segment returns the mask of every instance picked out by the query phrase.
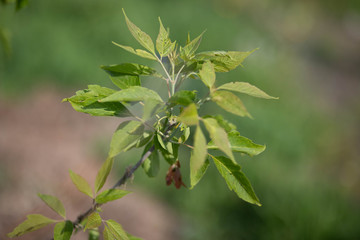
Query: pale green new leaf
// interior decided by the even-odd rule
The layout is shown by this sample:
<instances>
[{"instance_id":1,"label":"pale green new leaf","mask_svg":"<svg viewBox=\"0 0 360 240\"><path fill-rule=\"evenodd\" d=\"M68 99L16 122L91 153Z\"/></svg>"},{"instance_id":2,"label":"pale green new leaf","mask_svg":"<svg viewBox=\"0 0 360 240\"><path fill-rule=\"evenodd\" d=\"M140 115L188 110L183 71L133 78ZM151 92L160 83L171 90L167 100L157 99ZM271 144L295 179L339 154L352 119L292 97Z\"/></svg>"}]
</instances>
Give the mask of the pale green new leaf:
<instances>
[{"instance_id":1,"label":"pale green new leaf","mask_svg":"<svg viewBox=\"0 0 360 240\"><path fill-rule=\"evenodd\" d=\"M96 177L95 184L95 193L96 193L102 188L105 183L108 176L112 168L114 160L112 157L110 157L106 159L106 160L102 165Z\"/></svg>"},{"instance_id":2,"label":"pale green new leaf","mask_svg":"<svg viewBox=\"0 0 360 240\"><path fill-rule=\"evenodd\" d=\"M206 139L201 130L200 126L197 126L194 138L194 148L191 153L190 162L190 172L191 188L193 188L200 180L205 173L208 166L209 165L207 159L207 146Z\"/></svg>"},{"instance_id":3,"label":"pale green new leaf","mask_svg":"<svg viewBox=\"0 0 360 240\"><path fill-rule=\"evenodd\" d=\"M271 96L266 93L258 88L246 82L230 82L232 83L228 83L224 84L217 88L217 89L221 89L233 91L241 93L247 94L254 97L269 99L279 99Z\"/></svg>"},{"instance_id":4,"label":"pale green new leaf","mask_svg":"<svg viewBox=\"0 0 360 240\"><path fill-rule=\"evenodd\" d=\"M130 88L124 89L113 94L99 101L102 102L123 102L140 101L144 101L144 100L149 98L157 100L161 102L163 102L163 101L157 92L147 88L138 86L131 86Z\"/></svg>"},{"instance_id":5,"label":"pale green new leaf","mask_svg":"<svg viewBox=\"0 0 360 240\"><path fill-rule=\"evenodd\" d=\"M256 144L249 139L240 135L240 133L236 131L232 131L228 133L228 137L231 147L232 151L237 152L244 153L250 156L254 156L259 154L263 152L266 148L266 146L262 145ZM214 144L213 140L208 143L208 149L218 149L218 147Z\"/></svg>"},{"instance_id":6,"label":"pale green new leaf","mask_svg":"<svg viewBox=\"0 0 360 240\"><path fill-rule=\"evenodd\" d=\"M202 69L199 72L200 79L202 80L205 85L211 89L213 88L215 81L216 75L215 77L215 72L213 64L209 61L207 61L202 65Z\"/></svg>"},{"instance_id":7,"label":"pale green new leaf","mask_svg":"<svg viewBox=\"0 0 360 240\"><path fill-rule=\"evenodd\" d=\"M96 228L100 226L101 226L102 222L101 215L100 217L99 213L96 212L92 213L89 217L88 215L87 220L84 231L87 229L91 229Z\"/></svg>"},{"instance_id":8,"label":"pale green new leaf","mask_svg":"<svg viewBox=\"0 0 360 240\"><path fill-rule=\"evenodd\" d=\"M209 118L204 118L203 121L207 130L209 133L212 140L219 149L227 155L231 159L235 161L234 158L230 145L227 134L223 128L219 125L215 119Z\"/></svg>"},{"instance_id":9,"label":"pale green new leaf","mask_svg":"<svg viewBox=\"0 0 360 240\"><path fill-rule=\"evenodd\" d=\"M193 125L197 125L199 121L198 119L199 119L196 106L194 103L191 103L190 105L181 112L180 116L178 116L177 120L189 126Z\"/></svg>"},{"instance_id":10,"label":"pale green new leaf","mask_svg":"<svg viewBox=\"0 0 360 240\"><path fill-rule=\"evenodd\" d=\"M70 102L72 106L76 111L86 113L95 116L111 116L126 117L131 115L131 114L124 105L119 102L113 102L105 103L98 101L109 96L117 92L116 90L96 85L89 85L88 89L77 91L75 96L68 98L63 99L63 102L66 101Z\"/></svg>"},{"instance_id":11,"label":"pale green new leaf","mask_svg":"<svg viewBox=\"0 0 360 240\"><path fill-rule=\"evenodd\" d=\"M230 190L233 190L238 196L240 198L248 202L256 205L261 206L261 205L249 181L246 177L241 170L241 168L238 164L231 160L225 157L213 157L214 162L219 172L225 180Z\"/></svg>"},{"instance_id":12,"label":"pale green new leaf","mask_svg":"<svg viewBox=\"0 0 360 240\"><path fill-rule=\"evenodd\" d=\"M169 55L173 50L175 46L171 41L169 37L169 33L164 27L160 18L159 16L159 20L160 26L159 33L156 42L156 48L159 53L161 57L165 57Z\"/></svg>"},{"instance_id":13,"label":"pale green new leaf","mask_svg":"<svg viewBox=\"0 0 360 240\"><path fill-rule=\"evenodd\" d=\"M139 140L142 136L144 127L142 123L138 121L128 121L126 122L121 123L113 135L110 145L109 155L108 157L112 158L119 154L121 152L126 151L138 142L136 141Z\"/></svg>"},{"instance_id":14,"label":"pale green new leaf","mask_svg":"<svg viewBox=\"0 0 360 240\"><path fill-rule=\"evenodd\" d=\"M114 237L107 226L105 226L103 232L103 236L104 240L114 240Z\"/></svg>"},{"instance_id":15,"label":"pale green new leaf","mask_svg":"<svg viewBox=\"0 0 360 240\"><path fill-rule=\"evenodd\" d=\"M95 199L96 203L103 204L107 202L116 200L121 198L130 193L131 192L123 190L117 189L109 189L100 193Z\"/></svg>"},{"instance_id":16,"label":"pale green new leaf","mask_svg":"<svg viewBox=\"0 0 360 240\"><path fill-rule=\"evenodd\" d=\"M155 54L154 44L152 40L149 35L144 32L128 19L124 10L123 8L123 13L125 17L125 18L128 28L133 36L141 45L152 53Z\"/></svg>"},{"instance_id":17,"label":"pale green new leaf","mask_svg":"<svg viewBox=\"0 0 360 240\"><path fill-rule=\"evenodd\" d=\"M50 219L40 214L30 214L32 215L27 215L27 219L16 227L12 232L7 234L7 236L11 238L20 236L29 232L35 231L48 225L56 222L56 220Z\"/></svg>"},{"instance_id":18,"label":"pale green new leaf","mask_svg":"<svg viewBox=\"0 0 360 240\"><path fill-rule=\"evenodd\" d=\"M192 59L201 42L202 37L205 32L204 30L199 36L188 43L182 48L180 48L180 57L186 61Z\"/></svg>"},{"instance_id":19,"label":"pale green new leaf","mask_svg":"<svg viewBox=\"0 0 360 240\"><path fill-rule=\"evenodd\" d=\"M110 231L115 238L117 240L129 240L127 233L125 232L120 224L113 220L107 220L106 223Z\"/></svg>"},{"instance_id":20,"label":"pale green new leaf","mask_svg":"<svg viewBox=\"0 0 360 240\"><path fill-rule=\"evenodd\" d=\"M71 221L62 221L64 222L57 223L54 228L54 240L70 240L74 227Z\"/></svg>"},{"instance_id":21,"label":"pale green new leaf","mask_svg":"<svg viewBox=\"0 0 360 240\"><path fill-rule=\"evenodd\" d=\"M90 186L86 180L84 178L70 170L69 169L69 173L72 181L79 191L87 195L92 198L93 198L93 192Z\"/></svg>"},{"instance_id":22,"label":"pale green new leaf","mask_svg":"<svg viewBox=\"0 0 360 240\"><path fill-rule=\"evenodd\" d=\"M154 177L158 174L160 167L160 159L158 151L155 149L151 154L144 162L142 165L143 168L146 174L150 177ZM153 146L153 143L151 141L144 149L142 156L143 155Z\"/></svg>"},{"instance_id":23,"label":"pale green new leaf","mask_svg":"<svg viewBox=\"0 0 360 240\"><path fill-rule=\"evenodd\" d=\"M129 52L139 56L145 58L157 61L156 57L150 53L144 50L140 49L135 49L129 46L125 46L114 42L111 42L115 45Z\"/></svg>"},{"instance_id":24,"label":"pale green new leaf","mask_svg":"<svg viewBox=\"0 0 360 240\"><path fill-rule=\"evenodd\" d=\"M102 65L101 68L106 71L109 75L113 76L130 75L143 75L147 76L148 75L152 75L156 73L156 71L148 66L134 63L124 63L122 64L117 64L106 66Z\"/></svg>"},{"instance_id":25,"label":"pale green new leaf","mask_svg":"<svg viewBox=\"0 0 360 240\"><path fill-rule=\"evenodd\" d=\"M219 106L225 110L236 115L241 116L247 116L251 118L253 118L252 117L245 107L241 100L235 95L233 93L226 91L216 91L211 94L211 100L217 104Z\"/></svg>"},{"instance_id":26,"label":"pale green new leaf","mask_svg":"<svg viewBox=\"0 0 360 240\"><path fill-rule=\"evenodd\" d=\"M66 218L66 214L65 209L63 205L59 199L54 196L42 194L39 193L38 196L53 210L57 213L64 218Z\"/></svg>"}]
</instances>

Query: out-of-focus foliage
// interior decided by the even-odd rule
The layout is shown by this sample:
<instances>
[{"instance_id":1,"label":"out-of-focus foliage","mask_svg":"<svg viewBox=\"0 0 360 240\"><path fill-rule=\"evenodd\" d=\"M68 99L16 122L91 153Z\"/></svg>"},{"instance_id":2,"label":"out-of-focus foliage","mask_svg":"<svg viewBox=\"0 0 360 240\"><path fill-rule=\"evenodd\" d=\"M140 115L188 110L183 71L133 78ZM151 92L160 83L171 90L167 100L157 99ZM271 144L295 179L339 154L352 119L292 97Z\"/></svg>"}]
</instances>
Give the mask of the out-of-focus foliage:
<instances>
[{"instance_id":1,"label":"out-of-focus foliage","mask_svg":"<svg viewBox=\"0 0 360 240\"><path fill-rule=\"evenodd\" d=\"M101 64L119 62L129 58L135 61L138 57L113 46L110 41L131 44L131 37L119 32L126 31L121 12L122 6L154 38L159 28L152 20L160 15L167 26L171 27L173 39L183 39L182 34L190 28L191 37L200 34L199 29L207 28L206 38L200 47L201 51L224 48L245 51L258 47L262 50L255 52L248 60L245 68L224 78L220 73L217 81L229 82L240 79L265 89L281 99L273 103L259 104L259 100L246 99L254 120L246 119L235 121L239 132L267 146L267 151L256 159L240 157L242 165L262 200L263 207L259 208L243 204L224 187L220 176L212 165L196 191L173 190L154 187L157 183L162 186L164 179L156 178L152 180L138 175L135 181L151 191L159 191L165 201L169 201L184 222L180 227L184 239L357 239L360 234L359 177L359 129L360 115L359 96L360 8L358 0L340 1L286 1L214 0L184 1L146 0L102 1L50 1L40 0L31 2L28 7L13 17L13 10L0 13L1 23L12 30L13 57L9 60L0 59L0 94L16 94L39 84L55 83L58 87L76 89L81 86L99 81L108 82L102 70L95 69ZM206 114L216 114L211 104L207 110ZM160 165L160 171L167 172L164 167Z\"/></svg>"}]
</instances>

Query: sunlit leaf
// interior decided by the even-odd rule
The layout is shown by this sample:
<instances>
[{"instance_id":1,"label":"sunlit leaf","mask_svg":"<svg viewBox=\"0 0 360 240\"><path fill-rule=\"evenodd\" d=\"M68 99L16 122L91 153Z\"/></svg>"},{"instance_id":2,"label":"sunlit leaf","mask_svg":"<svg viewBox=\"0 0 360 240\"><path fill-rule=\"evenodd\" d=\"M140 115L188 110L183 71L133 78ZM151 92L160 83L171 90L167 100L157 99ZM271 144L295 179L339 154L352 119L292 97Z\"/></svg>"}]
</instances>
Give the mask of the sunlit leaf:
<instances>
[{"instance_id":1,"label":"sunlit leaf","mask_svg":"<svg viewBox=\"0 0 360 240\"><path fill-rule=\"evenodd\" d=\"M59 199L54 196L42 194L39 193L38 196L53 210L57 213L64 218L66 218L66 214L65 209L63 205Z\"/></svg>"},{"instance_id":2,"label":"sunlit leaf","mask_svg":"<svg viewBox=\"0 0 360 240\"><path fill-rule=\"evenodd\" d=\"M130 193L131 192L123 190L117 189L109 189L100 193L95 199L96 203L102 204L107 202L116 200L121 198Z\"/></svg>"},{"instance_id":3,"label":"sunlit leaf","mask_svg":"<svg viewBox=\"0 0 360 240\"><path fill-rule=\"evenodd\" d=\"M196 91L182 90L177 92L167 101L170 103L169 107L172 107L176 105L180 105L187 106L195 102L196 96Z\"/></svg>"},{"instance_id":4,"label":"sunlit leaf","mask_svg":"<svg viewBox=\"0 0 360 240\"><path fill-rule=\"evenodd\" d=\"M95 193L96 193L102 188L105 183L108 176L112 168L114 159L111 157L110 157L106 159L106 160L102 165L102 166L99 171L96 177L95 184Z\"/></svg>"},{"instance_id":5,"label":"sunlit leaf","mask_svg":"<svg viewBox=\"0 0 360 240\"><path fill-rule=\"evenodd\" d=\"M69 169L70 176L72 181L79 191L87 195L92 198L93 198L93 192L90 186L86 180L84 178L70 170Z\"/></svg>"},{"instance_id":6,"label":"sunlit leaf","mask_svg":"<svg viewBox=\"0 0 360 240\"><path fill-rule=\"evenodd\" d=\"M180 48L180 57L184 59L185 60L189 60L193 57L201 42L202 37L205 32L204 30L199 36L188 43L182 48Z\"/></svg>"},{"instance_id":7,"label":"sunlit leaf","mask_svg":"<svg viewBox=\"0 0 360 240\"><path fill-rule=\"evenodd\" d=\"M250 114L247 110L242 102L237 96L230 92L226 91L216 91L211 94L211 100L217 104L219 106L225 110L236 115L241 116L247 116L251 118L252 118Z\"/></svg>"},{"instance_id":8,"label":"sunlit leaf","mask_svg":"<svg viewBox=\"0 0 360 240\"><path fill-rule=\"evenodd\" d=\"M48 225L56 222L56 220L50 219L40 214L30 214L32 215L27 215L27 219L16 227L11 233L7 234L7 236L11 238L20 236L29 232L35 231Z\"/></svg>"},{"instance_id":9,"label":"sunlit leaf","mask_svg":"<svg viewBox=\"0 0 360 240\"><path fill-rule=\"evenodd\" d=\"M202 69L199 72L200 79L202 80L205 85L211 89L213 88L215 81L216 75L215 77L215 72L213 64L209 61L207 61L202 65Z\"/></svg>"},{"instance_id":10,"label":"sunlit leaf","mask_svg":"<svg viewBox=\"0 0 360 240\"><path fill-rule=\"evenodd\" d=\"M151 75L155 74L155 70L147 66L139 64L133 63L124 63L122 64L117 64L106 66L102 65L101 68L106 71L109 75L113 76L130 75Z\"/></svg>"},{"instance_id":11,"label":"sunlit leaf","mask_svg":"<svg viewBox=\"0 0 360 240\"><path fill-rule=\"evenodd\" d=\"M103 232L103 236L104 240L114 240L114 237L107 226L105 226Z\"/></svg>"},{"instance_id":12,"label":"sunlit leaf","mask_svg":"<svg viewBox=\"0 0 360 240\"><path fill-rule=\"evenodd\" d=\"M97 227L101 226L102 222L101 215L100 217L99 213L95 212L93 213L87 217L87 220L84 231L87 229L97 228Z\"/></svg>"},{"instance_id":13,"label":"sunlit leaf","mask_svg":"<svg viewBox=\"0 0 360 240\"><path fill-rule=\"evenodd\" d=\"M162 58L163 57L169 55L170 52L172 52L175 46L171 41L169 37L169 33L164 27L160 18L159 16L159 20L160 26L159 33L156 42L156 48Z\"/></svg>"},{"instance_id":14,"label":"sunlit leaf","mask_svg":"<svg viewBox=\"0 0 360 240\"><path fill-rule=\"evenodd\" d=\"M73 232L74 227L71 221L64 221L56 224L54 230L54 240L70 240L71 236Z\"/></svg>"},{"instance_id":15,"label":"sunlit leaf","mask_svg":"<svg viewBox=\"0 0 360 240\"><path fill-rule=\"evenodd\" d=\"M143 87L137 86L133 86L126 89L116 92L109 96L100 100L100 102L124 102L129 101L127 102L136 101L144 101L144 100L149 98L157 100L161 102L162 102L162 100L158 93L150 89Z\"/></svg>"},{"instance_id":16,"label":"sunlit leaf","mask_svg":"<svg viewBox=\"0 0 360 240\"><path fill-rule=\"evenodd\" d=\"M207 144L206 139L201 130L200 126L197 126L195 133L194 140L194 148L191 153L190 162L190 172L191 188L192 188L198 183L205 173L208 166L207 155Z\"/></svg>"},{"instance_id":17,"label":"sunlit leaf","mask_svg":"<svg viewBox=\"0 0 360 240\"><path fill-rule=\"evenodd\" d=\"M203 118L212 118L216 119L217 123L228 133L234 130L236 130L236 126L228 121L224 119L222 115L205 115L207 116L203 116Z\"/></svg>"},{"instance_id":18,"label":"sunlit leaf","mask_svg":"<svg viewBox=\"0 0 360 240\"><path fill-rule=\"evenodd\" d=\"M115 239L124 240L129 240L128 236L120 224L113 220L107 220L106 223L110 231L115 238Z\"/></svg>"},{"instance_id":19,"label":"sunlit leaf","mask_svg":"<svg viewBox=\"0 0 360 240\"><path fill-rule=\"evenodd\" d=\"M177 120L184 123L185 124L190 126L193 125L197 125L199 120L199 119L196 106L194 103L192 103L186 107L178 117Z\"/></svg>"},{"instance_id":20,"label":"sunlit leaf","mask_svg":"<svg viewBox=\"0 0 360 240\"><path fill-rule=\"evenodd\" d=\"M219 172L225 180L230 190L233 190L238 196L240 198L248 202L256 205L261 206L261 205L249 181L242 171L240 166L232 160L225 157L213 157L214 162Z\"/></svg>"},{"instance_id":21,"label":"sunlit leaf","mask_svg":"<svg viewBox=\"0 0 360 240\"><path fill-rule=\"evenodd\" d=\"M139 56L145 58L157 61L156 57L150 53L144 50L140 49L135 49L129 46L126 46L113 42L113 44L124 49L125 50L129 52Z\"/></svg>"},{"instance_id":22,"label":"sunlit leaf","mask_svg":"<svg viewBox=\"0 0 360 240\"><path fill-rule=\"evenodd\" d=\"M232 83L228 83L224 84L217 88L218 89L222 89L247 94L254 97L269 99L279 99L271 96L266 93L258 88L246 82L230 82Z\"/></svg>"}]
</instances>

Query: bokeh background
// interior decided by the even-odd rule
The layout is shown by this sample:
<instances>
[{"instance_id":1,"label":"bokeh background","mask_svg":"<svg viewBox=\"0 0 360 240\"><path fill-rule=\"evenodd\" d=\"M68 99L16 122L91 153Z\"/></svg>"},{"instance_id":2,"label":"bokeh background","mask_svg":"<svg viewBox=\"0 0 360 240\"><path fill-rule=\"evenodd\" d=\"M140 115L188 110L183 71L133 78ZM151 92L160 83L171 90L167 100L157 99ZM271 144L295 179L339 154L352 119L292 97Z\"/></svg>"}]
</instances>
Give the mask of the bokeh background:
<instances>
[{"instance_id":1,"label":"bokeh background","mask_svg":"<svg viewBox=\"0 0 360 240\"><path fill-rule=\"evenodd\" d=\"M117 120L94 118L75 112L65 103L60 103L62 98L70 96L77 90L86 88L86 84L112 85L99 65L129 62L152 63L132 55L112 45L111 41L138 46L126 28L121 9L125 8L130 19L155 39L158 31L157 17L161 16L163 23L171 29L171 37L184 44L188 30L193 38L207 28L199 50L234 50L245 51L260 48L244 62L244 66L226 74L217 74L217 81L222 82L241 80L254 84L271 95L281 97L276 102L243 97L244 102L255 119L239 118L227 115L242 134L258 143L267 145L267 151L253 158L238 155L237 159L250 179L263 205L258 207L245 203L229 190L213 165L196 188L190 191L166 186L164 177L168 167L164 161L158 177L149 180L140 169L130 185L139 193L127 204L136 203L131 212L121 212L122 224L146 239L242 239L246 240L311 239L360 239L360 4L358 0L339 1L331 0L295 1L271 0L118 0L96 1L65 0L61 1L31 0L26 8L16 13L11 5L0 8L0 23L11 35L11 54L0 53L0 237L10 230L28 214L45 207L36 198L36 192L60 194L72 197L67 203L76 212L71 216L76 216L78 209L74 199L79 197L70 186L61 188L68 177L59 173L70 168L93 178L107 151L112 131L116 128ZM141 153L134 151L119 156L112 179L123 173L125 167L138 159ZM183 176L188 184L188 152L183 152ZM132 221L126 216L149 204ZM146 232L141 231L148 222L157 222L157 226ZM224 113L210 104L203 112ZM47 239L30 234L26 239ZM43 236L52 236L49 229L42 232ZM123 202L119 201L112 209L121 208ZM150 234L157 231L163 238ZM192 79L185 88L195 84Z\"/></svg>"}]
</instances>

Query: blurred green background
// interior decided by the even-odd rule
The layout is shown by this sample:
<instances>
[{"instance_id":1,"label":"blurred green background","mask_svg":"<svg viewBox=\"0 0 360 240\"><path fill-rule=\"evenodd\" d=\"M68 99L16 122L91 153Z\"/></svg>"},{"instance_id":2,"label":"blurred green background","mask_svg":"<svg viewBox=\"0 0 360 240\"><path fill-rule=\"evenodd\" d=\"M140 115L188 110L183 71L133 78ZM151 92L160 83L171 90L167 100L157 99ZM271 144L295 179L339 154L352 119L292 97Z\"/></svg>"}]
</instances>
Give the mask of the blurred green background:
<instances>
[{"instance_id":1,"label":"blurred green background","mask_svg":"<svg viewBox=\"0 0 360 240\"><path fill-rule=\"evenodd\" d=\"M257 208L240 200L230 191L212 165L197 187L191 191L184 189L178 190L165 186L164 177L168 167L163 163L160 175L150 180L139 170L133 182L152 194L158 195L172 206L182 223L179 227L182 239L257 239L360 239L360 233L360 59L360 0L341 1L229 0L177 0L129 0L85 1L73 0L53 1L39 0L31 1L28 7L16 13L11 6L0 8L0 25L11 33L11 56L6 56L1 50L0 63L0 95L6 99L22 99L33 89L47 85L69 93L85 88L87 84L111 85L107 77L100 69L99 65L126 62L152 63L125 52L110 43L114 41L127 45L138 46L126 28L121 9L125 8L130 19L155 39L158 31L157 17L161 16L163 23L171 29L171 38L185 42L188 30L193 37L208 29L199 50L231 50L246 51L259 47L257 51L245 61L245 68L239 68L227 74L218 74L217 79L222 82L238 80L249 82L263 89L271 95L281 97L276 101L265 101L257 99L243 98L245 103L255 120L228 116L242 134L258 143L267 145L267 150L259 156L252 158L238 155L237 159L250 179L263 205ZM187 164L188 153L183 153L183 176L188 184ZM215 113L221 111L210 106L203 113ZM139 157L137 152L131 152L134 161Z\"/></svg>"}]
</instances>

